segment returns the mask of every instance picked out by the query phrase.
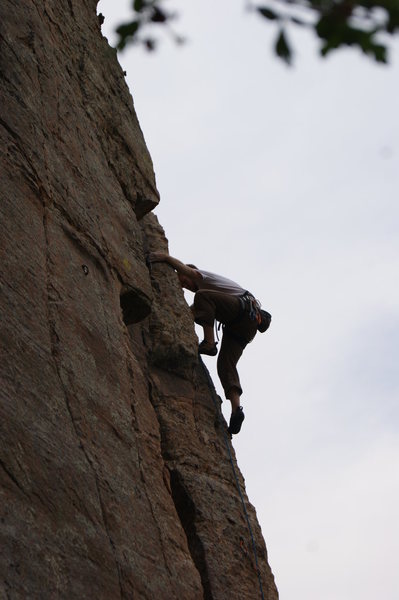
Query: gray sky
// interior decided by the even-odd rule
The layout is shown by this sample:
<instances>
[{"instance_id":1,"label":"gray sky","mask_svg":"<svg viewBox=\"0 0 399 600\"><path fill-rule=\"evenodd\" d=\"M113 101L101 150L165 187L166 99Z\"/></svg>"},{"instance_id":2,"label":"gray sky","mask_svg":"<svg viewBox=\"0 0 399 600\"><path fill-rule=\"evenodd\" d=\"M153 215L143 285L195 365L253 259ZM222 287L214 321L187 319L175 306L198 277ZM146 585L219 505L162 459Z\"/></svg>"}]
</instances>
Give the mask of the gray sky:
<instances>
[{"instance_id":1,"label":"gray sky","mask_svg":"<svg viewBox=\"0 0 399 600\"><path fill-rule=\"evenodd\" d=\"M308 33L292 31L297 51L294 68L288 68L273 56L271 46L277 28L245 11L245 0L172 1L168 4L182 14L173 29L189 38L181 49L166 38L155 55L131 48L119 55L153 161L162 203L155 211L166 231L172 256L234 279L252 291L273 315L272 328L248 346L240 363L245 420L241 433L232 439L251 502L255 505L282 600L397 600L399 596L399 443L398 439L399 269L399 136L398 105L399 43L395 44L390 67L377 66L354 50L340 50L325 61L317 58L317 42ZM101 0L97 9L107 17L102 32L114 43L113 28L129 15L130 1ZM222 396L212 358L204 359ZM231 410L225 401L222 411L228 419Z\"/></svg>"}]
</instances>

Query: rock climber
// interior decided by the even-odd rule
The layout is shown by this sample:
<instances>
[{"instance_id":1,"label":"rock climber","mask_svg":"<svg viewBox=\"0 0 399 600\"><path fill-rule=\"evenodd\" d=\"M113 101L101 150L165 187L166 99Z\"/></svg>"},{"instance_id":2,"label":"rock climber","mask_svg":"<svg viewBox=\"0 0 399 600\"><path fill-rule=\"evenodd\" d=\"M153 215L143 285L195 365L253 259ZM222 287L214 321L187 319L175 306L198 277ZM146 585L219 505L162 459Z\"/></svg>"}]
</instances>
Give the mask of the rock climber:
<instances>
[{"instance_id":1,"label":"rock climber","mask_svg":"<svg viewBox=\"0 0 399 600\"><path fill-rule=\"evenodd\" d=\"M165 262L175 269L182 287L194 293L194 302L191 308L195 322L203 328L204 338L199 345L199 354L213 356L217 355L217 344L214 333L214 326L215 320L223 324L223 335L217 363L217 371L226 397L231 403L232 410L228 430L230 434L237 434L240 430L245 417L240 401L242 390L237 369L237 364L247 344L252 341L258 331L265 331L270 324L271 316L267 312L260 309L260 304L252 294L233 281L221 276L198 268L194 265L184 263L164 252L152 252L149 256L149 262Z\"/></svg>"}]
</instances>

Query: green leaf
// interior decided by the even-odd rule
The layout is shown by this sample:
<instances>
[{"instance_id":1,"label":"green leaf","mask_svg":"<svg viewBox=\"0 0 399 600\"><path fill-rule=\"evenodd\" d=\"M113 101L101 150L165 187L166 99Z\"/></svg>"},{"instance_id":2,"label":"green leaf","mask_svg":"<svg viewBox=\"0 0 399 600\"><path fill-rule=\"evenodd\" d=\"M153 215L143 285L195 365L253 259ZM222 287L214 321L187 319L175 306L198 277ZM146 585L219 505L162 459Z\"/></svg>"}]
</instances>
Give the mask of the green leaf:
<instances>
[{"instance_id":1,"label":"green leaf","mask_svg":"<svg viewBox=\"0 0 399 600\"><path fill-rule=\"evenodd\" d=\"M301 26L306 26L307 24L306 22L294 16L290 18L290 21L295 24Z\"/></svg>"},{"instance_id":2,"label":"green leaf","mask_svg":"<svg viewBox=\"0 0 399 600\"><path fill-rule=\"evenodd\" d=\"M167 21L168 17L165 12L158 7L154 6L151 17L151 21L153 22L160 23L164 23Z\"/></svg>"},{"instance_id":3,"label":"green leaf","mask_svg":"<svg viewBox=\"0 0 399 600\"><path fill-rule=\"evenodd\" d=\"M134 11L139 12L141 12L144 8L146 4L145 0L134 0L133 7Z\"/></svg>"},{"instance_id":4,"label":"green leaf","mask_svg":"<svg viewBox=\"0 0 399 600\"><path fill-rule=\"evenodd\" d=\"M266 7L257 7L257 11L264 17L270 20L279 20L279 15L270 9Z\"/></svg>"},{"instance_id":5,"label":"green leaf","mask_svg":"<svg viewBox=\"0 0 399 600\"><path fill-rule=\"evenodd\" d=\"M121 25L116 29L116 32L119 36L119 41L117 45L117 49L121 50L125 47L128 40L136 35L139 28L141 24L140 21L133 21L129 23Z\"/></svg>"},{"instance_id":6,"label":"green leaf","mask_svg":"<svg viewBox=\"0 0 399 600\"><path fill-rule=\"evenodd\" d=\"M281 58L288 64L291 64L292 57L292 53L289 45L285 36L285 33L283 29L281 29L278 36L275 47L276 54Z\"/></svg>"},{"instance_id":7,"label":"green leaf","mask_svg":"<svg viewBox=\"0 0 399 600\"><path fill-rule=\"evenodd\" d=\"M389 15L389 19L387 25L387 32L392 34L396 32L395 31L399 29L399 10L394 11L396 12L392 11Z\"/></svg>"},{"instance_id":8,"label":"green leaf","mask_svg":"<svg viewBox=\"0 0 399 600\"><path fill-rule=\"evenodd\" d=\"M155 40L151 38L148 38L143 41L143 43L144 45L147 50L147 51L151 52L155 50L156 46L156 40Z\"/></svg>"},{"instance_id":9,"label":"green leaf","mask_svg":"<svg viewBox=\"0 0 399 600\"><path fill-rule=\"evenodd\" d=\"M388 62L387 57L387 48L381 45L377 44L373 46L373 51L375 58L376 61L382 63L386 64Z\"/></svg>"}]
</instances>

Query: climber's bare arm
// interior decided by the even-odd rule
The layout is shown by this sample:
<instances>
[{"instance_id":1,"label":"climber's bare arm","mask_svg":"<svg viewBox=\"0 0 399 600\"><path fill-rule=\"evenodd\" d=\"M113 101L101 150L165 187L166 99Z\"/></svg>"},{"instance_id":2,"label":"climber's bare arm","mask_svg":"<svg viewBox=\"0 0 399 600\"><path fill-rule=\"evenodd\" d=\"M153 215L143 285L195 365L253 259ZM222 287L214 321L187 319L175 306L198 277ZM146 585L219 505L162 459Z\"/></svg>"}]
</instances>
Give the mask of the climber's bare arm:
<instances>
[{"instance_id":1,"label":"climber's bare arm","mask_svg":"<svg viewBox=\"0 0 399 600\"><path fill-rule=\"evenodd\" d=\"M151 252L148 258L150 262L165 262L171 266L180 274L190 278L195 281L202 280L202 276L200 272L193 268L188 266L177 259L164 252Z\"/></svg>"}]
</instances>

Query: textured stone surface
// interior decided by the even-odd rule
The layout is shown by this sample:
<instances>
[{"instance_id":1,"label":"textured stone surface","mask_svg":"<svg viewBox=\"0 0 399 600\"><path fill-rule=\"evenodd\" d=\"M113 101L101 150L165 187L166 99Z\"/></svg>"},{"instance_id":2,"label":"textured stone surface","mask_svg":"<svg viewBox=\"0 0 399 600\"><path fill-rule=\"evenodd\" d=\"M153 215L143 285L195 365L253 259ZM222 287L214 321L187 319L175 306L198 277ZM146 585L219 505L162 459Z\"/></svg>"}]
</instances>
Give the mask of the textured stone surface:
<instances>
[{"instance_id":1,"label":"textured stone surface","mask_svg":"<svg viewBox=\"0 0 399 600\"><path fill-rule=\"evenodd\" d=\"M150 383L151 399L160 423L163 459L170 473L172 495L182 524L187 536L191 555L200 575L206 599L249 599L261 597L251 537L233 471L231 459L237 475L254 538L264 597L271 600L278 597L271 571L267 561L266 547L253 508L246 497L244 481L237 466L234 452L227 434L227 425L220 413L220 401L204 365L196 356L197 341L190 310L184 300L175 272L169 266L161 263L153 267L151 275L154 294L153 309L148 319L129 328L133 348L138 348L137 338L144 341L145 353L136 352L137 356L145 359ZM146 245L152 249L166 249L163 233L153 214L142 220L147 239ZM168 356L164 337L173 339L172 362ZM181 343L174 342L173 332L177 333Z\"/></svg>"},{"instance_id":2,"label":"textured stone surface","mask_svg":"<svg viewBox=\"0 0 399 600\"><path fill-rule=\"evenodd\" d=\"M95 0L22 0L18 3L2 0L0 7L0 154L1 166L0 243L0 401L0 597L15 599L213 599L261 597L251 544L226 445L225 427L219 416L219 401L197 354L197 342L190 313L174 272L166 265L154 265L150 273L145 262L146 251L168 247L162 229L149 211L159 202L152 165L116 55L99 32ZM238 475L254 534L265 598L275 600L277 594L255 512L246 498L243 479Z\"/></svg>"}]
</instances>

